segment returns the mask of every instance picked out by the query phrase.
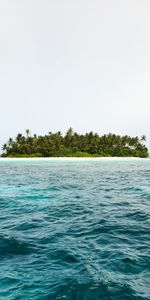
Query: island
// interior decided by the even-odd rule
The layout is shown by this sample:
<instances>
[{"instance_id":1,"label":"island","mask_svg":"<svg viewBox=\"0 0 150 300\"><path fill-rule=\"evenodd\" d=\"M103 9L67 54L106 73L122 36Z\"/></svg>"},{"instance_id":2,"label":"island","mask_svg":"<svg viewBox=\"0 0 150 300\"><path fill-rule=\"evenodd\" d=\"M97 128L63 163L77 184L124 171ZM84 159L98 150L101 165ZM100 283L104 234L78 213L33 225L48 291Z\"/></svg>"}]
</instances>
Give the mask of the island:
<instances>
[{"instance_id":1,"label":"island","mask_svg":"<svg viewBox=\"0 0 150 300\"><path fill-rule=\"evenodd\" d=\"M2 150L3 151L1 157L10 157L14 158L19 157L85 157L138 157L145 158L149 156L148 149L145 145L146 139L145 135L139 138L139 136L133 137L126 135L120 136L112 133L101 135L101 136L96 133L91 132L83 134L75 133L72 128L69 128L65 135L64 135L59 131L55 133L50 132L45 135L40 135L34 134L32 135L29 129L26 130L24 135L20 133L14 138L9 138L8 142L3 145Z\"/></svg>"}]
</instances>

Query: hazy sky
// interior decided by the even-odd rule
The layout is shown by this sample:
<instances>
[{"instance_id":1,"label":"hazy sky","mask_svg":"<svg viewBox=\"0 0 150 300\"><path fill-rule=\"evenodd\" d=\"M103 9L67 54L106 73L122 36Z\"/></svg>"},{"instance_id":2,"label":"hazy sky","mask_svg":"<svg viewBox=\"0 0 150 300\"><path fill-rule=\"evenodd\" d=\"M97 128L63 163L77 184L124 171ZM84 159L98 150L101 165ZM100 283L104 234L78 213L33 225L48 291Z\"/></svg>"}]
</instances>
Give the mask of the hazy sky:
<instances>
[{"instance_id":1,"label":"hazy sky","mask_svg":"<svg viewBox=\"0 0 150 300\"><path fill-rule=\"evenodd\" d=\"M64 133L70 125L78 132L95 131L101 134L110 132L122 134L139 135L146 134L150 146L150 0L4 0L0 0L0 145L10 136L14 136L19 132L23 132L26 127L39 134L60 130Z\"/></svg>"}]
</instances>

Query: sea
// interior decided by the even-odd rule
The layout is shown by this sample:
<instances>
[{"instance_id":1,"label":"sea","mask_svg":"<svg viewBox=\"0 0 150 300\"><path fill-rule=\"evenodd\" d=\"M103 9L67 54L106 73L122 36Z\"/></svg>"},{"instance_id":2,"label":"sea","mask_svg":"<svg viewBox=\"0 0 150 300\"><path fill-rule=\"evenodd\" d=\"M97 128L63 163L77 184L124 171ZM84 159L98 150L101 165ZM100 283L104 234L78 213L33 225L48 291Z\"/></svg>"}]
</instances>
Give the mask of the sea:
<instances>
[{"instance_id":1,"label":"sea","mask_svg":"<svg viewBox=\"0 0 150 300\"><path fill-rule=\"evenodd\" d=\"M17 159L0 159L0 300L107 300L150 300L150 159L90 159L40 159Z\"/></svg>"}]
</instances>

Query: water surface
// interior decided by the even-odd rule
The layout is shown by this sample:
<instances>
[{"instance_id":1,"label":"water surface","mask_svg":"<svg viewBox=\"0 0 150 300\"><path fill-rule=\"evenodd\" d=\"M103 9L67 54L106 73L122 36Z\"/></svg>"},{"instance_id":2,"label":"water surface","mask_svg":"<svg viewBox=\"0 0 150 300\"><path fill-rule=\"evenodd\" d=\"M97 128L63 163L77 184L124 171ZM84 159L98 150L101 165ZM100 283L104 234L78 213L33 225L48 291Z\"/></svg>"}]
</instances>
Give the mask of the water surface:
<instances>
[{"instance_id":1,"label":"water surface","mask_svg":"<svg viewBox=\"0 0 150 300\"><path fill-rule=\"evenodd\" d=\"M81 300L146 300L150 299L150 159L145 159L135 160L108 160L58 161L0 161L0 299L17 300L46 300L50 299Z\"/></svg>"}]
</instances>

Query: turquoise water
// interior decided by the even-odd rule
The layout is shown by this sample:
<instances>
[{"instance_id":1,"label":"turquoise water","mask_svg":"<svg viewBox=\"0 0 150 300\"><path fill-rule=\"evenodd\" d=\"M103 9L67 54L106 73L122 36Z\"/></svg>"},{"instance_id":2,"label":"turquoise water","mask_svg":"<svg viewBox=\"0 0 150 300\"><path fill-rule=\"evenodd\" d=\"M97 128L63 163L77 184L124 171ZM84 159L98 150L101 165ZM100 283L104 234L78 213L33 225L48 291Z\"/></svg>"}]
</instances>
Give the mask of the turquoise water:
<instances>
[{"instance_id":1,"label":"turquoise water","mask_svg":"<svg viewBox=\"0 0 150 300\"><path fill-rule=\"evenodd\" d=\"M108 300L150 300L150 160L146 160L108 161L34 161L21 161L0 162L0 299L19 300L61 299L68 300L93 300L97 299Z\"/></svg>"}]
</instances>

